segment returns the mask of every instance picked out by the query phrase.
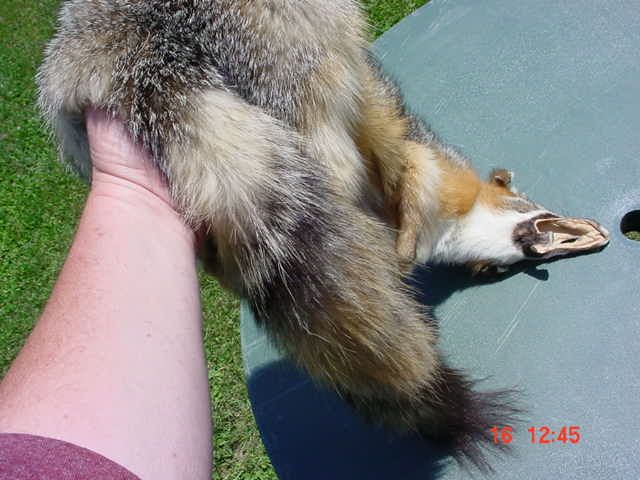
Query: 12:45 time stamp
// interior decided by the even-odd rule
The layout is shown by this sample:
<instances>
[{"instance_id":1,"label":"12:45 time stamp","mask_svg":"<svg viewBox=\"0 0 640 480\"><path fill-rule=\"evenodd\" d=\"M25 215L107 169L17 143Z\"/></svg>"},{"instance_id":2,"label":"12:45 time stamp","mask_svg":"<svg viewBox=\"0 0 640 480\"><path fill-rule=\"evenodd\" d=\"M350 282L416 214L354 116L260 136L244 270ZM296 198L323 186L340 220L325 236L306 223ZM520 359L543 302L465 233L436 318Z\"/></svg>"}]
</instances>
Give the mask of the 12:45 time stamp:
<instances>
[{"instance_id":1,"label":"12:45 time stamp","mask_svg":"<svg viewBox=\"0 0 640 480\"><path fill-rule=\"evenodd\" d=\"M545 425L540 427L533 426L527 429L529 433L529 439L531 444L551 444L555 443L568 444L577 444L581 441L580 427L575 425L567 426L563 426L557 429L553 429ZM510 426L503 426L501 427L495 426L489 430L493 433L493 442L496 444L508 444L512 442L514 438L514 429Z\"/></svg>"}]
</instances>

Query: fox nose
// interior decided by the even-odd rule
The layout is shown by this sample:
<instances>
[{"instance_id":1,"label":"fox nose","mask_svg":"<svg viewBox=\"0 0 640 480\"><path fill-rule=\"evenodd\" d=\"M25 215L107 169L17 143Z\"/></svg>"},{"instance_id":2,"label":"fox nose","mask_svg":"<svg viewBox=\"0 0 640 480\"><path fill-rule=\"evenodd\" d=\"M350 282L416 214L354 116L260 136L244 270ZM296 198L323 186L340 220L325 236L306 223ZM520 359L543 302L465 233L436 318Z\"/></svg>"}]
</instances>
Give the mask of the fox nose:
<instances>
[{"instance_id":1,"label":"fox nose","mask_svg":"<svg viewBox=\"0 0 640 480\"><path fill-rule=\"evenodd\" d=\"M609 243L609 232L602 226L593 220L589 219L556 216L552 214L536 217L529 221L526 227L527 232L518 239L526 255L537 258L548 258L573 254L586 253L601 249Z\"/></svg>"}]
</instances>

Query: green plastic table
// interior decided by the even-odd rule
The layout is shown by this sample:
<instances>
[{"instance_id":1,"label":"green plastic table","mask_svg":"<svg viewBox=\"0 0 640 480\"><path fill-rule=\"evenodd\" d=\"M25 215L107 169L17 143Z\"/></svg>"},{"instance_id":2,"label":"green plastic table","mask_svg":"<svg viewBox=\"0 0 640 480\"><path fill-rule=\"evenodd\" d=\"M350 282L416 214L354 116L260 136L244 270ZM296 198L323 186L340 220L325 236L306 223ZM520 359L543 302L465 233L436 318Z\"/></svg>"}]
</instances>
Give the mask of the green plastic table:
<instances>
[{"instance_id":1,"label":"green plastic table","mask_svg":"<svg viewBox=\"0 0 640 480\"><path fill-rule=\"evenodd\" d=\"M640 244L624 237L619 229L624 215L640 207L640 2L624 2L469 0L433 0L380 38L373 48L387 71L399 82L411 108L429 122L442 138L468 155L482 174L499 165L516 171L516 185L531 198L562 214L595 218L611 231L611 243L603 252L542 264L524 264L498 282L473 282L465 271L438 267L417 272L424 302L434 306L441 330L441 342L452 363L478 377L490 377L482 388L520 386L528 413L527 422L514 426L513 455L494 458L495 479L640 479ZM255 417L276 472L282 480L462 479L471 477L434 445L414 437L398 437L365 424L333 393L315 386L269 345L245 303L241 313L243 353L248 387ZM580 426L580 443L532 444L527 428L547 426L557 434L562 426ZM625 228L638 227L640 214L627 216Z\"/></svg>"}]
</instances>

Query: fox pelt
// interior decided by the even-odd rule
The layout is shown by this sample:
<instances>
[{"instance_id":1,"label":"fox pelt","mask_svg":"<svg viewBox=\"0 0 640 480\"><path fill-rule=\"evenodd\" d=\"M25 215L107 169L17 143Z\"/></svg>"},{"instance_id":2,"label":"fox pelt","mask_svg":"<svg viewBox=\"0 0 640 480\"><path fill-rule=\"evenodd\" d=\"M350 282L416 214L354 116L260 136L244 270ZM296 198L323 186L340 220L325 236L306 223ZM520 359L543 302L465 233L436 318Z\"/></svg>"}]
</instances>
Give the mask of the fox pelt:
<instances>
[{"instance_id":1,"label":"fox pelt","mask_svg":"<svg viewBox=\"0 0 640 480\"><path fill-rule=\"evenodd\" d=\"M423 122L405 108L397 87L384 75L368 51L365 22L358 2L350 0L74 0L63 3L57 33L49 44L38 77L40 106L58 139L63 157L90 182L91 168L84 114L89 106L104 109L123 120L132 137L143 144L166 177L175 203L191 227L206 229L208 237L203 255L207 267L223 284L248 300L273 342L317 382L335 389L369 420L401 432L418 432L452 448L456 457L487 469L486 450L493 446L490 427L509 423L513 411L506 393L475 391L471 380L446 364L438 348L436 326L404 281L413 264L429 261L467 264L477 271L500 267L537 254L532 248L539 234L530 222L554 215L510 189L511 174L496 169L487 181L479 179L462 155L441 143Z\"/></svg>"}]
</instances>

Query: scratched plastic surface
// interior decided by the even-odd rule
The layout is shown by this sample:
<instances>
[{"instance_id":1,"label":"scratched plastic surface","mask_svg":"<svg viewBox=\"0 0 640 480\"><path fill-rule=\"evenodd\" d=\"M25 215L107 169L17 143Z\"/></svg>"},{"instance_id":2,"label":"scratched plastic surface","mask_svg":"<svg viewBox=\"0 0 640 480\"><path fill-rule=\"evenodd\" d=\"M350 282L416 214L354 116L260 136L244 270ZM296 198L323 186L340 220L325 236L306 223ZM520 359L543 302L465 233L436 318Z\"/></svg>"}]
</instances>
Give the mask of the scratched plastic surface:
<instances>
[{"instance_id":1,"label":"scratched plastic surface","mask_svg":"<svg viewBox=\"0 0 640 480\"><path fill-rule=\"evenodd\" d=\"M495 165L515 170L516 187L538 202L561 213L599 219L612 234L611 244L601 253L520 268L497 283L473 283L464 272L439 268L419 273L418 278L425 302L434 306L441 330L442 344L452 363L478 377L491 377L481 387L520 386L529 420L514 426L513 455L493 458L496 479L632 479L640 476L640 244L623 237L618 226L624 213L640 208L640 4L636 2L531 1L432 1L385 34L373 48L387 70L398 80L412 109L428 121L444 140L462 150L484 176ZM280 479L312 480L473 478L430 443L412 437L398 438L364 424L332 393L316 387L270 347L244 304L242 312L243 350L250 396L263 439ZM581 437L577 446L557 441L547 445L531 444L528 427L546 425L557 433L562 426L579 425Z\"/></svg>"}]
</instances>

